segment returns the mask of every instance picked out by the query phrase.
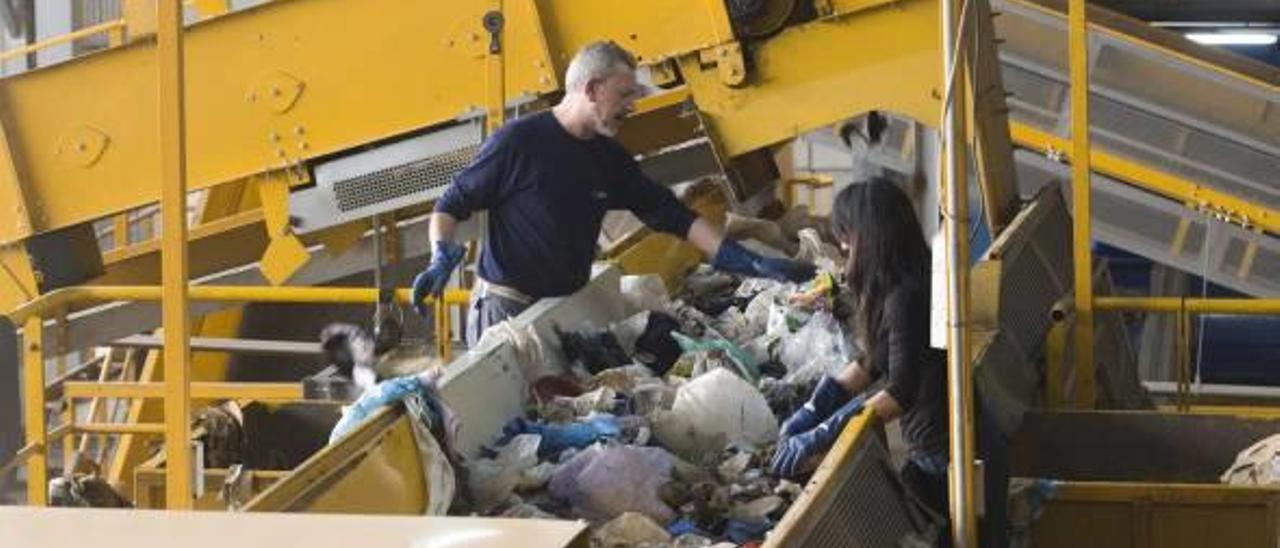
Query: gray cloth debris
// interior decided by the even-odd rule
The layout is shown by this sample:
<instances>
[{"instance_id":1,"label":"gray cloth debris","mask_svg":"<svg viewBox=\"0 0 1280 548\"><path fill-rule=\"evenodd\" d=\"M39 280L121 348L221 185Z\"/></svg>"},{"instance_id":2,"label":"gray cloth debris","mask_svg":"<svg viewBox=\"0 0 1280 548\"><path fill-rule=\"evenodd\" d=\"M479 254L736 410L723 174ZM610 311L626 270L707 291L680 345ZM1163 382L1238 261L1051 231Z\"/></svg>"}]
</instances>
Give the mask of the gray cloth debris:
<instances>
[{"instance_id":1,"label":"gray cloth debris","mask_svg":"<svg viewBox=\"0 0 1280 548\"><path fill-rule=\"evenodd\" d=\"M670 535L665 530L646 515L634 512L626 512L597 529L593 537L592 545L603 548L625 548L649 546L659 547L668 545L671 540Z\"/></svg>"},{"instance_id":2,"label":"gray cloth debris","mask_svg":"<svg viewBox=\"0 0 1280 548\"><path fill-rule=\"evenodd\" d=\"M59 507L125 508L132 508L133 504L121 495L103 478L95 474L74 474L50 480L48 487L48 498L50 506Z\"/></svg>"}]
</instances>

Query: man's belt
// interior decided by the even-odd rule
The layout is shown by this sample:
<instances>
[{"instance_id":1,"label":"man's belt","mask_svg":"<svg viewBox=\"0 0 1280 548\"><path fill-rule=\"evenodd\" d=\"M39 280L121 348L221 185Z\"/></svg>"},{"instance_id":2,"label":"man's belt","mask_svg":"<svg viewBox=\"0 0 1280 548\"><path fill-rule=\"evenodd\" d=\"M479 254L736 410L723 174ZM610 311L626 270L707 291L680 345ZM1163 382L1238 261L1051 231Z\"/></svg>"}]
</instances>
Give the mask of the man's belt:
<instances>
[{"instance_id":1,"label":"man's belt","mask_svg":"<svg viewBox=\"0 0 1280 548\"><path fill-rule=\"evenodd\" d=\"M528 295L514 288L491 282L483 279L477 278L476 289L482 297L489 294L495 295L527 306L531 305L539 299Z\"/></svg>"}]
</instances>

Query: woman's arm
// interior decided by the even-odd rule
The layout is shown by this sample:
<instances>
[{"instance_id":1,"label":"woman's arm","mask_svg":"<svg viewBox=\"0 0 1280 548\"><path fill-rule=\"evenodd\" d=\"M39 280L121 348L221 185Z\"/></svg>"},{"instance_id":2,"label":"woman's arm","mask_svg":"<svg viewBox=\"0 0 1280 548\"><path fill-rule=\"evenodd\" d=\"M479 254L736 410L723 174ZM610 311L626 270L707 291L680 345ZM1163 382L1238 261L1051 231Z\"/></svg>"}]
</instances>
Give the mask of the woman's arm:
<instances>
[{"instance_id":1,"label":"woman's arm","mask_svg":"<svg viewBox=\"0 0 1280 548\"><path fill-rule=\"evenodd\" d=\"M898 418L902 414L903 409L890 393L884 390L880 390L866 402L866 407L871 408L879 419L886 423Z\"/></svg>"},{"instance_id":2,"label":"woman's arm","mask_svg":"<svg viewBox=\"0 0 1280 548\"><path fill-rule=\"evenodd\" d=\"M873 379L869 372L855 360L846 365L844 369L836 376L836 381L851 394L858 394L870 384ZM865 405L874 410L876 414L882 421L887 422L894 420L902 414L903 408L891 394L884 390L880 390L867 401Z\"/></svg>"},{"instance_id":3,"label":"woman's arm","mask_svg":"<svg viewBox=\"0 0 1280 548\"><path fill-rule=\"evenodd\" d=\"M874 379L868 370L856 360L850 362L835 376L835 380L850 394L856 395L862 392Z\"/></svg>"}]
</instances>

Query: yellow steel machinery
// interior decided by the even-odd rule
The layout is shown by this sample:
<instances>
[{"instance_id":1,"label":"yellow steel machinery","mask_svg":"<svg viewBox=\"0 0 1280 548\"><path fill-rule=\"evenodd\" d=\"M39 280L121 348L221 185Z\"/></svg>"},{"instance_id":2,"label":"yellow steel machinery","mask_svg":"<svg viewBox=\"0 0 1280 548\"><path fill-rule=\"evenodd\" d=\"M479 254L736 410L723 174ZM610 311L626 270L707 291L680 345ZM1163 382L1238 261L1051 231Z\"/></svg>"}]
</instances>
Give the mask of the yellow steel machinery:
<instances>
[{"instance_id":1,"label":"yellow steel machinery","mask_svg":"<svg viewBox=\"0 0 1280 548\"><path fill-rule=\"evenodd\" d=\"M989 7L983 0L831 0L766 2L759 13L733 13L719 0L667 0L625 5L577 0L410 2L391 0L275 0L230 13L225 2L198 2L207 17L178 31L175 1L152 2L125 0L121 20L96 31L124 29L121 46L0 81L0 205L11 213L0 225L0 308L21 331L27 444L22 450L31 503L42 503L49 441L71 432L119 432L116 463L127 476L143 457L125 441L165 431L167 448L188 447L190 398L294 400L300 395L297 383L226 383L224 360L199 376L187 351L185 292L206 336L241 336L242 314L193 303L298 302L376 302L378 289L307 288L368 270L385 221L408 259L427 250L421 203L436 197L484 137L510 115L550 105L560 91L559 77L572 53L589 41L609 38L634 51L660 93L642 103L624 143L665 180L684 180L711 173L727 175L732 201L744 199L772 177L770 149L800 134L874 109L893 112L945 130L950 155L948 189L962 189L971 143L987 226L1014 248L1033 238L1033 222L1020 222L1010 142L1032 143L1037 136L1008 130ZM955 457L972 454L966 397L973 374L1014 428L1036 401L1037 379L1054 388L1066 385L1000 353L1014 337L1029 358L1045 345L1051 305L1074 293L1076 326L1073 396L1086 408L1094 405L1092 309L1134 302L1095 300L1089 251L1089 150L1083 1L1070 5L1076 222L1073 258L1075 292L1062 287L1064 270L1053 271L1044 317L1009 330L1005 308L1021 302L999 263L974 272L973 315L968 315L966 192L947 191ZM355 477L390 486L422 464L406 452L405 416L393 409L267 488L248 508L353 511L352 501L374 502ZM44 420L45 369L48 358L160 326L141 301L164 301L166 356L150 358L141 383L66 385L66 397L162 398L165 412L135 403L123 425L66 423L51 434ZM856 420L779 533L803 545L858 540L836 529L840 498L864 496L842 462L887 463L864 431L875 419ZM520 409L523 382L501 365L509 345L497 344L463 356L446 377L446 396L469 424L468 452ZM103 254L91 225L154 205L163 196L164 287L157 286L156 243L132 243L116 222L117 250ZM663 271L669 284L695 255L650 238L617 256L630 269ZM965 456L953 470L956 545L973 545L975 469ZM618 315L605 300L544 303L523 321ZM185 508L193 503L185 450L166 457L166 504ZM381 512L419 512L431 493L410 490L382 500ZM204 212L188 236L184 226L188 191L203 191ZM1221 206L1241 197L1191 191L1206 203ZM143 465L137 480L154 490L156 467ZM449 322L440 306L435 336L446 342ZM1053 208L1046 193L1020 215ZM597 276L593 291L609 291L612 273ZM499 386L505 395L473 397ZM466 302L461 291L440 304ZM1143 488L1107 494L1125 499ZM987 259L1013 266L1013 256Z\"/></svg>"}]
</instances>

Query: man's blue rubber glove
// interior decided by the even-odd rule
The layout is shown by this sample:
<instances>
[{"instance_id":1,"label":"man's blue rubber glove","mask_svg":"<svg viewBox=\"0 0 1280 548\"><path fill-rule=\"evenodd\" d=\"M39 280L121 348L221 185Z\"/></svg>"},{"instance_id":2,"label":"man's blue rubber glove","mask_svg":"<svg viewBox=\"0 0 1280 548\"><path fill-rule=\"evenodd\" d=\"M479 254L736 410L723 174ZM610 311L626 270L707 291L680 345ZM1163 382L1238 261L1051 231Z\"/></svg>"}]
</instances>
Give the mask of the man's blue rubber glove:
<instances>
[{"instance_id":1,"label":"man's blue rubber glove","mask_svg":"<svg viewBox=\"0 0 1280 548\"><path fill-rule=\"evenodd\" d=\"M436 298L440 297L453 271L462 260L465 254L465 247L457 243L448 241L435 241L431 261L426 269L414 279L412 289L412 302L415 310L419 315L426 316L428 311L423 301L428 295Z\"/></svg>"},{"instance_id":2,"label":"man's blue rubber glove","mask_svg":"<svg viewBox=\"0 0 1280 548\"><path fill-rule=\"evenodd\" d=\"M816 269L814 265L787 259L767 258L750 251L737 242L726 238L722 242L716 255L712 261L712 265L720 270L752 277L770 278L778 281L800 283L810 280L815 276Z\"/></svg>"},{"instance_id":3,"label":"man's blue rubber glove","mask_svg":"<svg viewBox=\"0 0 1280 548\"><path fill-rule=\"evenodd\" d=\"M808 432L788 437L779 442L770 466L770 472L775 476L782 478L795 478L811 471L811 463L814 457L828 450L834 443L850 419L860 413L864 407L863 397L857 397L846 403L830 417Z\"/></svg>"},{"instance_id":4,"label":"man's blue rubber glove","mask_svg":"<svg viewBox=\"0 0 1280 548\"><path fill-rule=\"evenodd\" d=\"M824 375L815 388L809 400L800 408L793 413L782 425L780 435L784 438L803 433L813 429L852 397L834 378Z\"/></svg>"}]
</instances>

